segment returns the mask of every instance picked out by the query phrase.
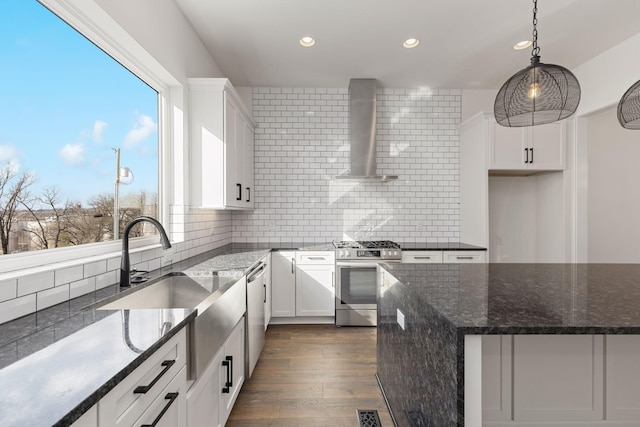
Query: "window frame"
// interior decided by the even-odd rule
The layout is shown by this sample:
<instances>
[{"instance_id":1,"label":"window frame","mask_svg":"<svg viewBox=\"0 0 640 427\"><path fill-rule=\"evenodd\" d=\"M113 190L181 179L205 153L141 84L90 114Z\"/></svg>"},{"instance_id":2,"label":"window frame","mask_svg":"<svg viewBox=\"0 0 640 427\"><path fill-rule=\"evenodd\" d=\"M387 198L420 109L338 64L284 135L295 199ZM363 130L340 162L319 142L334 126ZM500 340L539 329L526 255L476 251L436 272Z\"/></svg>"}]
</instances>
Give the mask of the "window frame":
<instances>
[{"instance_id":1,"label":"window frame","mask_svg":"<svg viewBox=\"0 0 640 427\"><path fill-rule=\"evenodd\" d=\"M173 241L169 214L170 182L169 169L171 122L172 117L170 95L172 86L180 86L177 82L162 65L158 62L110 16L93 1L81 0L36 0L42 5L72 27L114 60L134 74L158 93L158 220L164 225L169 237ZM59 248L46 249L0 256L0 272L6 273L35 268L40 271L52 269L56 264L73 262L75 264L118 256L121 250L122 240L116 240ZM131 239L130 244L131 249L153 248L159 246L159 237L155 235Z\"/></svg>"}]
</instances>

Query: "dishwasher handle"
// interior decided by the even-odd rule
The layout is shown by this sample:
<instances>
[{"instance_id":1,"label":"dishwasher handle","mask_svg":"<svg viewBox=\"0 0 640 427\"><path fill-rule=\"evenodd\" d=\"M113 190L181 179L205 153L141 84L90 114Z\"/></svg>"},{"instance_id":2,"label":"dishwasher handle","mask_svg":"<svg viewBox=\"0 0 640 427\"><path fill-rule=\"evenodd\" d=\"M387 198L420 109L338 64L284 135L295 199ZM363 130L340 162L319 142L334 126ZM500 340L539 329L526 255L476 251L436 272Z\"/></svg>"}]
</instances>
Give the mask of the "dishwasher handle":
<instances>
[{"instance_id":1,"label":"dishwasher handle","mask_svg":"<svg viewBox=\"0 0 640 427\"><path fill-rule=\"evenodd\" d=\"M264 263L260 263L260 265L251 271L247 276L247 283L253 282L255 279L263 273L265 269L265 265Z\"/></svg>"}]
</instances>

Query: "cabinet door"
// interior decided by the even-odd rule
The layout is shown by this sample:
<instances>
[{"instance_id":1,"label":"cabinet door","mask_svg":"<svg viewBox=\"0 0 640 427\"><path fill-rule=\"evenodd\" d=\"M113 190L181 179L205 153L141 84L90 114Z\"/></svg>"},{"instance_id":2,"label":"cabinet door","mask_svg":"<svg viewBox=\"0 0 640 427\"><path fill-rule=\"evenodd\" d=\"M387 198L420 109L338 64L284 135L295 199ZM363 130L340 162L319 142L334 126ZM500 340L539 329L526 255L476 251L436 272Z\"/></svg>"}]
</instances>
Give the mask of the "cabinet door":
<instances>
[{"instance_id":1,"label":"cabinet door","mask_svg":"<svg viewBox=\"0 0 640 427\"><path fill-rule=\"evenodd\" d=\"M528 164L525 164L526 156L525 148L527 148L526 143L526 131L522 128L509 128L501 126L493 121L490 126L490 145L489 149L490 155L489 169L502 170L511 170L526 169Z\"/></svg>"},{"instance_id":2,"label":"cabinet door","mask_svg":"<svg viewBox=\"0 0 640 427\"><path fill-rule=\"evenodd\" d=\"M234 161L229 164L233 167L236 181L236 186L238 189L238 197L234 198L234 206L241 207L246 207L247 203L247 186L245 180L245 164L246 160L245 155L245 135L247 131L247 124L239 108L236 105L235 110L236 114L235 123L236 128L234 150L235 148Z\"/></svg>"},{"instance_id":3,"label":"cabinet door","mask_svg":"<svg viewBox=\"0 0 640 427\"><path fill-rule=\"evenodd\" d=\"M221 393L220 385L223 371L222 362L224 358L224 349L222 348L217 353L189 391L187 395L187 419L189 427L203 426L222 427L220 412L222 406L220 397Z\"/></svg>"},{"instance_id":4,"label":"cabinet door","mask_svg":"<svg viewBox=\"0 0 640 427\"><path fill-rule=\"evenodd\" d=\"M272 252L271 262L272 268L272 297L271 304L273 317L295 317L296 313L296 295L295 252L291 251Z\"/></svg>"},{"instance_id":5,"label":"cabinet door","mask_svg":"<svg viewBox=\"0 0 640 427\"><path fill-rule=\"evenodd\" d=\"M265 283L264 288L265 296L264 294L265 326L266 331L272 315L272 277L271 272L272 268L271 263L271 253L269 253L266 258L266 262Z\"/></svg>"},{"instance_id":6,"label":"cabinet door","mask_svg":"<svg viewBox=\"0 0 640 427\"><path fill-rule=\"evenodd\" d=\"M565 121L561 121L543 125L533 126L528 129L528 145L530 148L530 158L529 169L542 170L563 170L565 167Z\"/></svg>"},{"instance_id":7,"label":"cabinet door","mask_svg":"<svg viewBox=\"0 0 640 427\"><path fill-rule=\"evenodd\" d=\"M145 412L133 425L138 426L173 427L187 427L186 396L186 366L184 366L171 382L159 395Z\"/></svg>"},{"instance_id":8,"label":"cabinet door","mask_svg":"<svg viewBox=\"0 0 640 427\"><path fill-rule=\"evenodd\" d=\"M225 425L245 379L245 330L244 319L242 319L228 337L224 345L224 361L230 362L229 373L226 372L226 366L223 368L220 380L220 390L226 388L228 379L230 384L228 392L221 393L221 424Z\"/></svg>"},{"instance_id":9,"label":"cabinet door","mask_svg":"<svg viewBox=\"0 0 640 427\"><path fill-rule=\"evenodd\" d=\"M514 421L543 421L559 423L565 421L594 421L603 419L603 382L604 370L603 337L599 335L517 335L513 337L513 355Z\"/></svg>"},{"instance_id":10,"label":"cabinet door","mask_svg":"<svg viewBox=\"0 0 640 427\"><path fill-rule=\"evenodd\" d=\"M483 421L511 421L512 397L512 358L511 354L512 348L512 336L508 335L486 335L482 337L482 415Z\"/></svg>"},{"instance_id":11,"label":"cabinet door","mask_svg":"<svg viewBox=\"0 0 640 427\"><path fill-rule=\"evenodd\" d=\"M224 112L225 120L224 138L225 166L225 205L238 207L241 206L242 186L237 168L238 159L237 146L237 139L238 127L237 123L238 115L237 107L225 92L225 108ZM210 185L218 185L215 183L207 183Z\"/></svg>"},{"instance_id":12,"label":"cabinet door","mask_svg":"<svg viewBox=\"0 0 640 427\"><path fill-rule=\"evenodd\" d=\"M296 316L335 316L335 300L334 277L335 270L333 265L298 265L296 277Z\"/></svg>"},{"instance_id":13,"label":"cabinet door","mask_svg":"<svg viewBox=\"0 0 640 427\"><path fill-rule=\"evenodd\" d=\"M243 154L244 160L244 192L243 196L245 204L245 208L253 208L254 206L255 195L254 176L254 132L251 125L245 121L244 124L245 129L244 132L244 150Z\"/></svg>"},{"instance_id":14,"label":"cabinet door","mask_svg":"<svg viewBox=\"0 0 640 427\"><path fill-rule=\"evenodd\" d=\"M640 335L606 335L606 342L606 410L606 420L625 421L633 421L638 422L640 418L640 356Z\"/></svg>"}]
</instances>

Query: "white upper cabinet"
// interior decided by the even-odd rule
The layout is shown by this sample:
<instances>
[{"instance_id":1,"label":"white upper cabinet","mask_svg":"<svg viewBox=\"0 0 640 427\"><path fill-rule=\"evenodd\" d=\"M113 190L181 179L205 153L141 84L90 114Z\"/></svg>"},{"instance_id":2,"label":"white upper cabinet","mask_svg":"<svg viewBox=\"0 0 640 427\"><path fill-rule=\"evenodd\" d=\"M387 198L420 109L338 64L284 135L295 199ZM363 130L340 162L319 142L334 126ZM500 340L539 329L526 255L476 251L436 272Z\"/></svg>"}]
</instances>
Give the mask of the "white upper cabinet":
<instances>
[{"instance_id":1,"label":"white upper cabinet","mask_svg":"<svg viewBox=\"0 0 640 427\"><path fill-rule=\"evenodd\" d=\"M566 163L565 157L566 133L564 121L529 127L509 128L498 125L493 118L489 118L489 143L490 170L564 170Z\"/></svg>"},{"instance_id":2,"label":"white upper cabinet","mask_svg":"<svg viewBox=\"0 0 640 427\"><path fill-rule=\"evenodd\" d=\"M236 91L226 78L196 78L188 80L189 85L191 128L191 203L193 207L224 209L252 209L254 198L254 134L255 124Z\"/></svg>"}]
</instances>

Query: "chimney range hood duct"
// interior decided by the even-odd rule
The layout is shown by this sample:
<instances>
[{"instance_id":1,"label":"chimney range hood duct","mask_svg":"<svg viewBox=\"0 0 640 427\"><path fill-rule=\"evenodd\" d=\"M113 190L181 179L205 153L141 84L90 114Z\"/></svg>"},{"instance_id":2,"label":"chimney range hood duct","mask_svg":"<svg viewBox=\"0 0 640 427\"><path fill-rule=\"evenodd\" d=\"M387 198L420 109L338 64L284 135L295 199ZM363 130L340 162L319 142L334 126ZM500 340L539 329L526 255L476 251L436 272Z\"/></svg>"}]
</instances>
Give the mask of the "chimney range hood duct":
<instances>
[{"instance_id":1,"label":"chimney range hood duct","mask_svg":"<svg viewBox=\"0 0 640 427\"><path fill-rule=\"evenodd\" d=\"M337 179L385 181L399 178L393 175L377 175L376 170L376 143L375 139L376 125L376 79L351 79L349 85L349 128L350 156L350 173L336 176Z\"/></svg>"}]
</instances>

